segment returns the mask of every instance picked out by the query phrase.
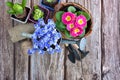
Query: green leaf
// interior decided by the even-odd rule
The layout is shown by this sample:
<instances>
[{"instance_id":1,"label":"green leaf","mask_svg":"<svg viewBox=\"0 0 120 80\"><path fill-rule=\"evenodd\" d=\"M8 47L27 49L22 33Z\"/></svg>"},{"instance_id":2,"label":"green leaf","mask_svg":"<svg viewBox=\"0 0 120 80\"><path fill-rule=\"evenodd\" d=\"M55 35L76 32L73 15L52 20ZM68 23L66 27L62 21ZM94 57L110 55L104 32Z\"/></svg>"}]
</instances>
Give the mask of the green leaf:
<instances>
[{"instance_id":1,"label":"green leaf","mask_svg":"<svg viewBox=\"0 0 120 80\"><path fill-rule=\"evenodd\" d=\"M65 29L66 27L61 21L59 24L60 28Z\"/></svg>"},{"instance_id":2,"label":"green leaf","mask_svg":"<svg viewBox=\"0 0 120 80\"><path fill-rule=\"evenodd\" d=\"M22 0L22 4L23 10L26 6L27 0Z\"/></svg>"},{"instance_id":3,"label":"green leaf","mask_svg":"<svg viewBox=\"0 0 120 80\"><path fill-rule=\"evenodd\" d=\"M63 31L67 28L66 27L62 22L56 21L56 28L61 31Z\"/></svg>"},{"instance_id":4,"label":"green leaf","mask_svg":"<svg viewBox=\"0 0 120 80\"><path fill-rule=\"evenodd\" d=\"M64 11L61 11L57 12L55 16L58 21L61 21L62 13L63 15Z\"/></svg>"},{"instance_id":5,"label":"green leaf","mask_svg":"<svg viewBox=\"0 0 120 80\"><path fill-rule=\"evenodd\" d=\"M78 11L74 14L77 14L78 17L80 15L82 11Z\"/></svg>"},{"instance_id":6,"label":"green leaf","mask_svg":"<svg viewBox=\"0 0 120 80\"><path fill-rule=\"evenodd\" d=\"M86 17L87 21L91 20L90 19L90 15L87 13L83 11L77 11L75 14L79 15L78 16L82 14L83 15Z\"/></svg>"},{"instance_id":7,"label":"green leaf","mask_svg":"<svg viewBox=\"0 0 120 80\"><path fill-rule=\"evenodd\" d=\"M88 22L90 19L90 15L87 13L82 11L81 14L85 16Z\"/></svg>"},{"instance_id":8,"label":"green leaf","mask_svg":"<svg viewBox=\"0 0 120 80\"><path fill-rule=\"evenodd\" d=\"M76 12L76 8L73 6L69 6L68 8L68 12L72 12L72 13Z\"/></svg>"},{"instance_id":9,"label":"green leaf","mask_svg":"<svg viewBox=\"0 0 120 80\"><path fill-rule=\"evenodd\" d=\"M79 37L81 38L85 36L85 29L84 31Z\"/></svg>"},{"instance_id":10,"label":"green leaf","mask_svg":"<svg viewBox=\"0 0 120 80\"><path fill-rule=\"evenodd\" d=\"M34 9L38 9L40 8L36 5L35 4Z\"/></svg>"},{"instance_id":11,"label":"green leaf","mask_svg":"<svg viewBox=\"0 0 120 80\"><path fill-rule=\"evenodd\" d=\"M66 37L71 38L73 37L71 36L69 31L65 30L64 31L64 32L66 36Z\"/></svg>"},{"instance_id":12,"label":"green leaf","mask_svg":"<svg viewBox=\"0 0 120 80\"><path fill-rule=\"evenodd\" d=\"M14 10L10 9L12 10L8 10L7 13L10 14L15 14Z\"/></svg>"},{"instance_id":13,"label":"green leaf","mask_svg":"<svg viewBox=\"0 0 120 80\"><path fill-rule=\"evenodd\" d=\"M7 3L6 1L6 5L10 8L12 8L14 4L13 3L8 1Z\"/></svg>"},{"instance_id":14,"label":"green leaf","mask_svg":"<svg viewBox=\"0 0 120 80\"><path fill-rule=\"evenodd\" d=\"M22 14L23 13L23 9L21 5L20 7L20 5L16 3L15 5L14 3L13 10L14 10L16 14Z\"/></svg>"}]
</instances>

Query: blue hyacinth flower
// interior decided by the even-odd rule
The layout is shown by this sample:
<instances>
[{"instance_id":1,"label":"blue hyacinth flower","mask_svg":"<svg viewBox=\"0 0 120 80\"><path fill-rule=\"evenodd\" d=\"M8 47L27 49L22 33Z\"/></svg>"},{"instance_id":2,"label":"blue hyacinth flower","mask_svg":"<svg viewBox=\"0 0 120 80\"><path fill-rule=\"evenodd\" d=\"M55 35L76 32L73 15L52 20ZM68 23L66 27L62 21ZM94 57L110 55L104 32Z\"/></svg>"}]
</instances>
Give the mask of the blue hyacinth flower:
<instances>
[{"instance_id":1,"label":"blue hyacinth flower","mask_svg":"<svg viewBox=\"0 0 120 80\"><path fill-rule=\"evenodd\" d=\"M62 36L61 35L55 28L55 24L53 20L52 19L48 19L48 23L46 24L45 24L43 19L39 19L38 21L34 26L35 30L32 36L33 48L28 51L29 54L32 54L36 52L41 53L39 54L44 54L46 50L49 54L52 54L56 52L59 53L61 52L61 49L58 43L58 40L61 39Z\"/></svg>"}]
</instances>

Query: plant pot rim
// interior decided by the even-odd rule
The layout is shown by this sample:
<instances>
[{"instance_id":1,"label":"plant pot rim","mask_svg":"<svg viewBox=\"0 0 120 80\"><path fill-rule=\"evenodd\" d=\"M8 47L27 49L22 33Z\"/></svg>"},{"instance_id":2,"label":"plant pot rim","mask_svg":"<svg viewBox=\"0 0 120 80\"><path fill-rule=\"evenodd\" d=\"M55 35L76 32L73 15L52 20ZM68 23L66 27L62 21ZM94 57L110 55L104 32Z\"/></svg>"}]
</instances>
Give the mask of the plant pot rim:
<instances>
[{"instance_id":1,"label":"plant pot rim","mask_svg":"<svg viewBox=\"0 0 120 80\"><path fill-rule=\"evenodd\" d=\"M38 5L37 5L40 9L41 11L41 8L43 12L44 10L46 14L47 14L44 20L45 20L45 23L49 17L50 12L48 12L50 11L42 6ZM32 18L31 17L33 10L34 12L34 8L33 6L30 12L29 18L29 22L30 21L34 23L37 23L37 20L35 20ZM44 16L45 16L45 15L44 14Z\"/></svg>"},{"instance_id":2,"label":"plant pot rim","mask_svg":"<svg viewBox=\"0 0 120 80\"><path fill-rule=\"evenodd\" d=\"M25 7L30 9L26 17L25 21L20 20L13 17L11 16L13 15L10 16L11 18L12 19L16 21L24 24L27 23L28 19L29 19L30 15L31 8L27 6Z\"/></svg>"},{"instance_id":3,"label":"plant pot rim","mask_svg":"<svg viewBox=\"0 0 120 80\"><path fill-rule=\"evenodd\" d=\"M84 7L81 5L77 3L73 2L70 2L66 3L62 3L55 6L55 11L54 15L56 14L56 12L60 11L62 8L70 5L70 6L74 6L81 9L83 11L87 12L90 16L90 23L89 30L87 32L82 38L85 37L86 37L91 34L93 25L93 21L91 13ZM63 37L63 38L71 40L75 40L82 39L79 37L71 38L67 38L64 33L63 33L60 31ZM53 18L53 19L56 23L56 20L55 15Z\"/></svg>"},{"instance_id":4,"label":"plant pot rim","mask_svg":"<svg viewBox=\"0 0 120 80\"><path fill-rule=\"evenodd\" d=\"M54 7L51 7L42 3L43 0L41 0L40 3L40 4L50 10L54 11ZM56 5L60 3L60 0L57 0L58 3Z\"/></svg>"}]
</instances>

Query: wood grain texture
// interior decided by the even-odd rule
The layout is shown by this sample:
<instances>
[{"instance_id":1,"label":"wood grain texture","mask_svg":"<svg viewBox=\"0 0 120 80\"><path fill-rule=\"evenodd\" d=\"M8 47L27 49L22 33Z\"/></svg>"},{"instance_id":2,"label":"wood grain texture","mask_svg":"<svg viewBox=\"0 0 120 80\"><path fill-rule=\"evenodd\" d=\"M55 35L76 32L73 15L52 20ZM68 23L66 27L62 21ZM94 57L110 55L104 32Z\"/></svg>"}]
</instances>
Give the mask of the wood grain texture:
<instances>
[{"instance_id":1,"label":"wood grain texture","mask_svg":"<svg viewBox=\"0 0 120 80\"><path fill-rule=\"evenodd\" d=\"M9 16L6 12L8 9L5 4L5 2L8 0L0 0L0 8L2 8L0 12L0 80L9 80L7 79L12 80L14 79L14 70L13 72L14 68L13 59L14 48L12 43L9 37L7 30L11 28L12 26L12 21Z\"/></svg>"},{"instance_id":2,"label":"wood grain texture","mask_svg":"<svg viewBox=\"0 0 120 80\"><path fill-rule=\"evenodd\" d=\"M119 80L120 76L120 45L119 47L120 41L120 30L119 21L120 23L119 19L118 14L119 16L118 10L119 12L118 8L119 0L102 0L102 42L103 40L102 45L102 51L103 53L101 54L105 55L101 57L103 58L102 61L103 59L102 68L103 76L103 80Z\"/></svg>"},{"instance_id":3,"label":"wood grain texture","mask_svg":"<svg viewBox=\"0 0 120 80\"><path fill-rule=\"evenodd\" d=\"M82 61L82 71L83 79L86 80L101 80L101 1L99 0L93 0L95 1L91 0L85 0L84 5L91 13L93 18L93 26L92 30L93 30L91 35L87 37L86 36L87 42L86 50L90 51L90 52Z\"/></svg>"},{"instance_id":4,"label":"wood grain texture","mask_svg":"<svg viewBox=\"0 0 120 80\"><path fill-rule=\"evenodd\" d=\"M58 54L59 53L52 54L54 55L47 54L43 55L36 53L32 55L29 57L27 53L27 50L31 48L32 44L30 40L26 40L18 42L14 44L11 41L7 30L21 24L19 23L10 19L10 15L7 14L6 11L8 9L5 5L5 1L16 1L21 2L22 0L0 0L0 8L3 8L0 13L0 65L0 80L119 80L120 76L120 24L120 0L61 0L61 3L66 2L75 2L80 4L87 8L92 14L93 20L93 31L91 35L87 37L87 43L86 50L90 51L90 53L80 62L78 62L78 61L74 64L70 62L67 56L69 53L68 51L63 44L61 46L63 49L62 53ZM27 6L31 6L39 4L39 0L27 0Z\"/></svg>"},{"instance_id":5,"label":"wood grain texture","mask_svg":"<svg viewBox=\"0 0 120 80\"><path fill-rule=\"evenodd\" d=\"M19 42L15 43L15 49L14 47L15 51L14 55L15 57L15 62L14 60L15 70L14 68L15 72L15 80L28 80L28 77L29 73L28 75L29 70L28 72L29 62L29 58L27 54L26 56L27 52L28 49L26 49L26 51L24 51L24 49L21 48L21 45L24 45L26 43L27 48L31 47L31 46L28 45L31 43L27 42L29 43L23 41L21 42ZM27 0L27 6L31 7L30 6L31 2L30 0ZM22 24L15 21L14 22L14 26L18 25ZM20 2L23 0L12 0L15 2Z\"/></svg>"},{"instance_id":6,"label":"wood grain texture","mask_svg":"<svg viewBox=\"0 0 120 80\"><path fill-rule=\"evenodd\" d=\"M31 80L64 80L64 52L63 52L59 54L57 53L56 53L52 55L50 55L46 53L45 55L41 55L37 53L36 54L31 56ZM63 49L64 51L64 46Z\"/></svg>"}]
</instances>

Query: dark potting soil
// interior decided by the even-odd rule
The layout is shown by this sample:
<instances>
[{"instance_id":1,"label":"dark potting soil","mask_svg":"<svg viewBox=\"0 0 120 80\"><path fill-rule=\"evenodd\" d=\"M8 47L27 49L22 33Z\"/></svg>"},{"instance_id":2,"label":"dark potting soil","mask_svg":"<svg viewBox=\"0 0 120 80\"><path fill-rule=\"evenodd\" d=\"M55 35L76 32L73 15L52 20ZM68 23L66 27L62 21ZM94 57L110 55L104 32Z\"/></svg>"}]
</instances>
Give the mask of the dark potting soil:
<instances>
[{"instance_id":1,"label":"dark potting soil","mask_svg":"<svg viewBox=\"0 0 120 80\"><path fill-rule=\"evenodd\" d=\"M10 16L21 21L25 22L26 19L30 11L31 10L27 7L25 7L27 13L25 17L23 18L18 18L14 15L12 15Z\"/></svg>"},{"instance_id":2,"label":"dark potting soil","mask_svg":"<svg viewBox=\"0 0 120 80\"><path fill-rule=\"evenodd\" d=\"M87 20L87 27L85 33L85 34L89 32L87 31L90 31L91 23L92 25L92 21L91 18L88 22ZM66 6L61 8L60 11L65 11L66 13L69 6L74 6L72 5L68 5ZM75 6L73 7L75 7L77 11L83 11L83 10Z\"/></svg>"},{"instance_id":3,"label":"dark potting soil","mask_svg":"<svg viewBox=\"0 0 120 80\"><path fill-rule=\"evenodd\" d=\"M58 0L54 0L54 1L50 3L46 1L48 0L42 0L42 4L43 4L50 7L54 8L57 3L58 5Z\"/></svg>"}]
</instances>

